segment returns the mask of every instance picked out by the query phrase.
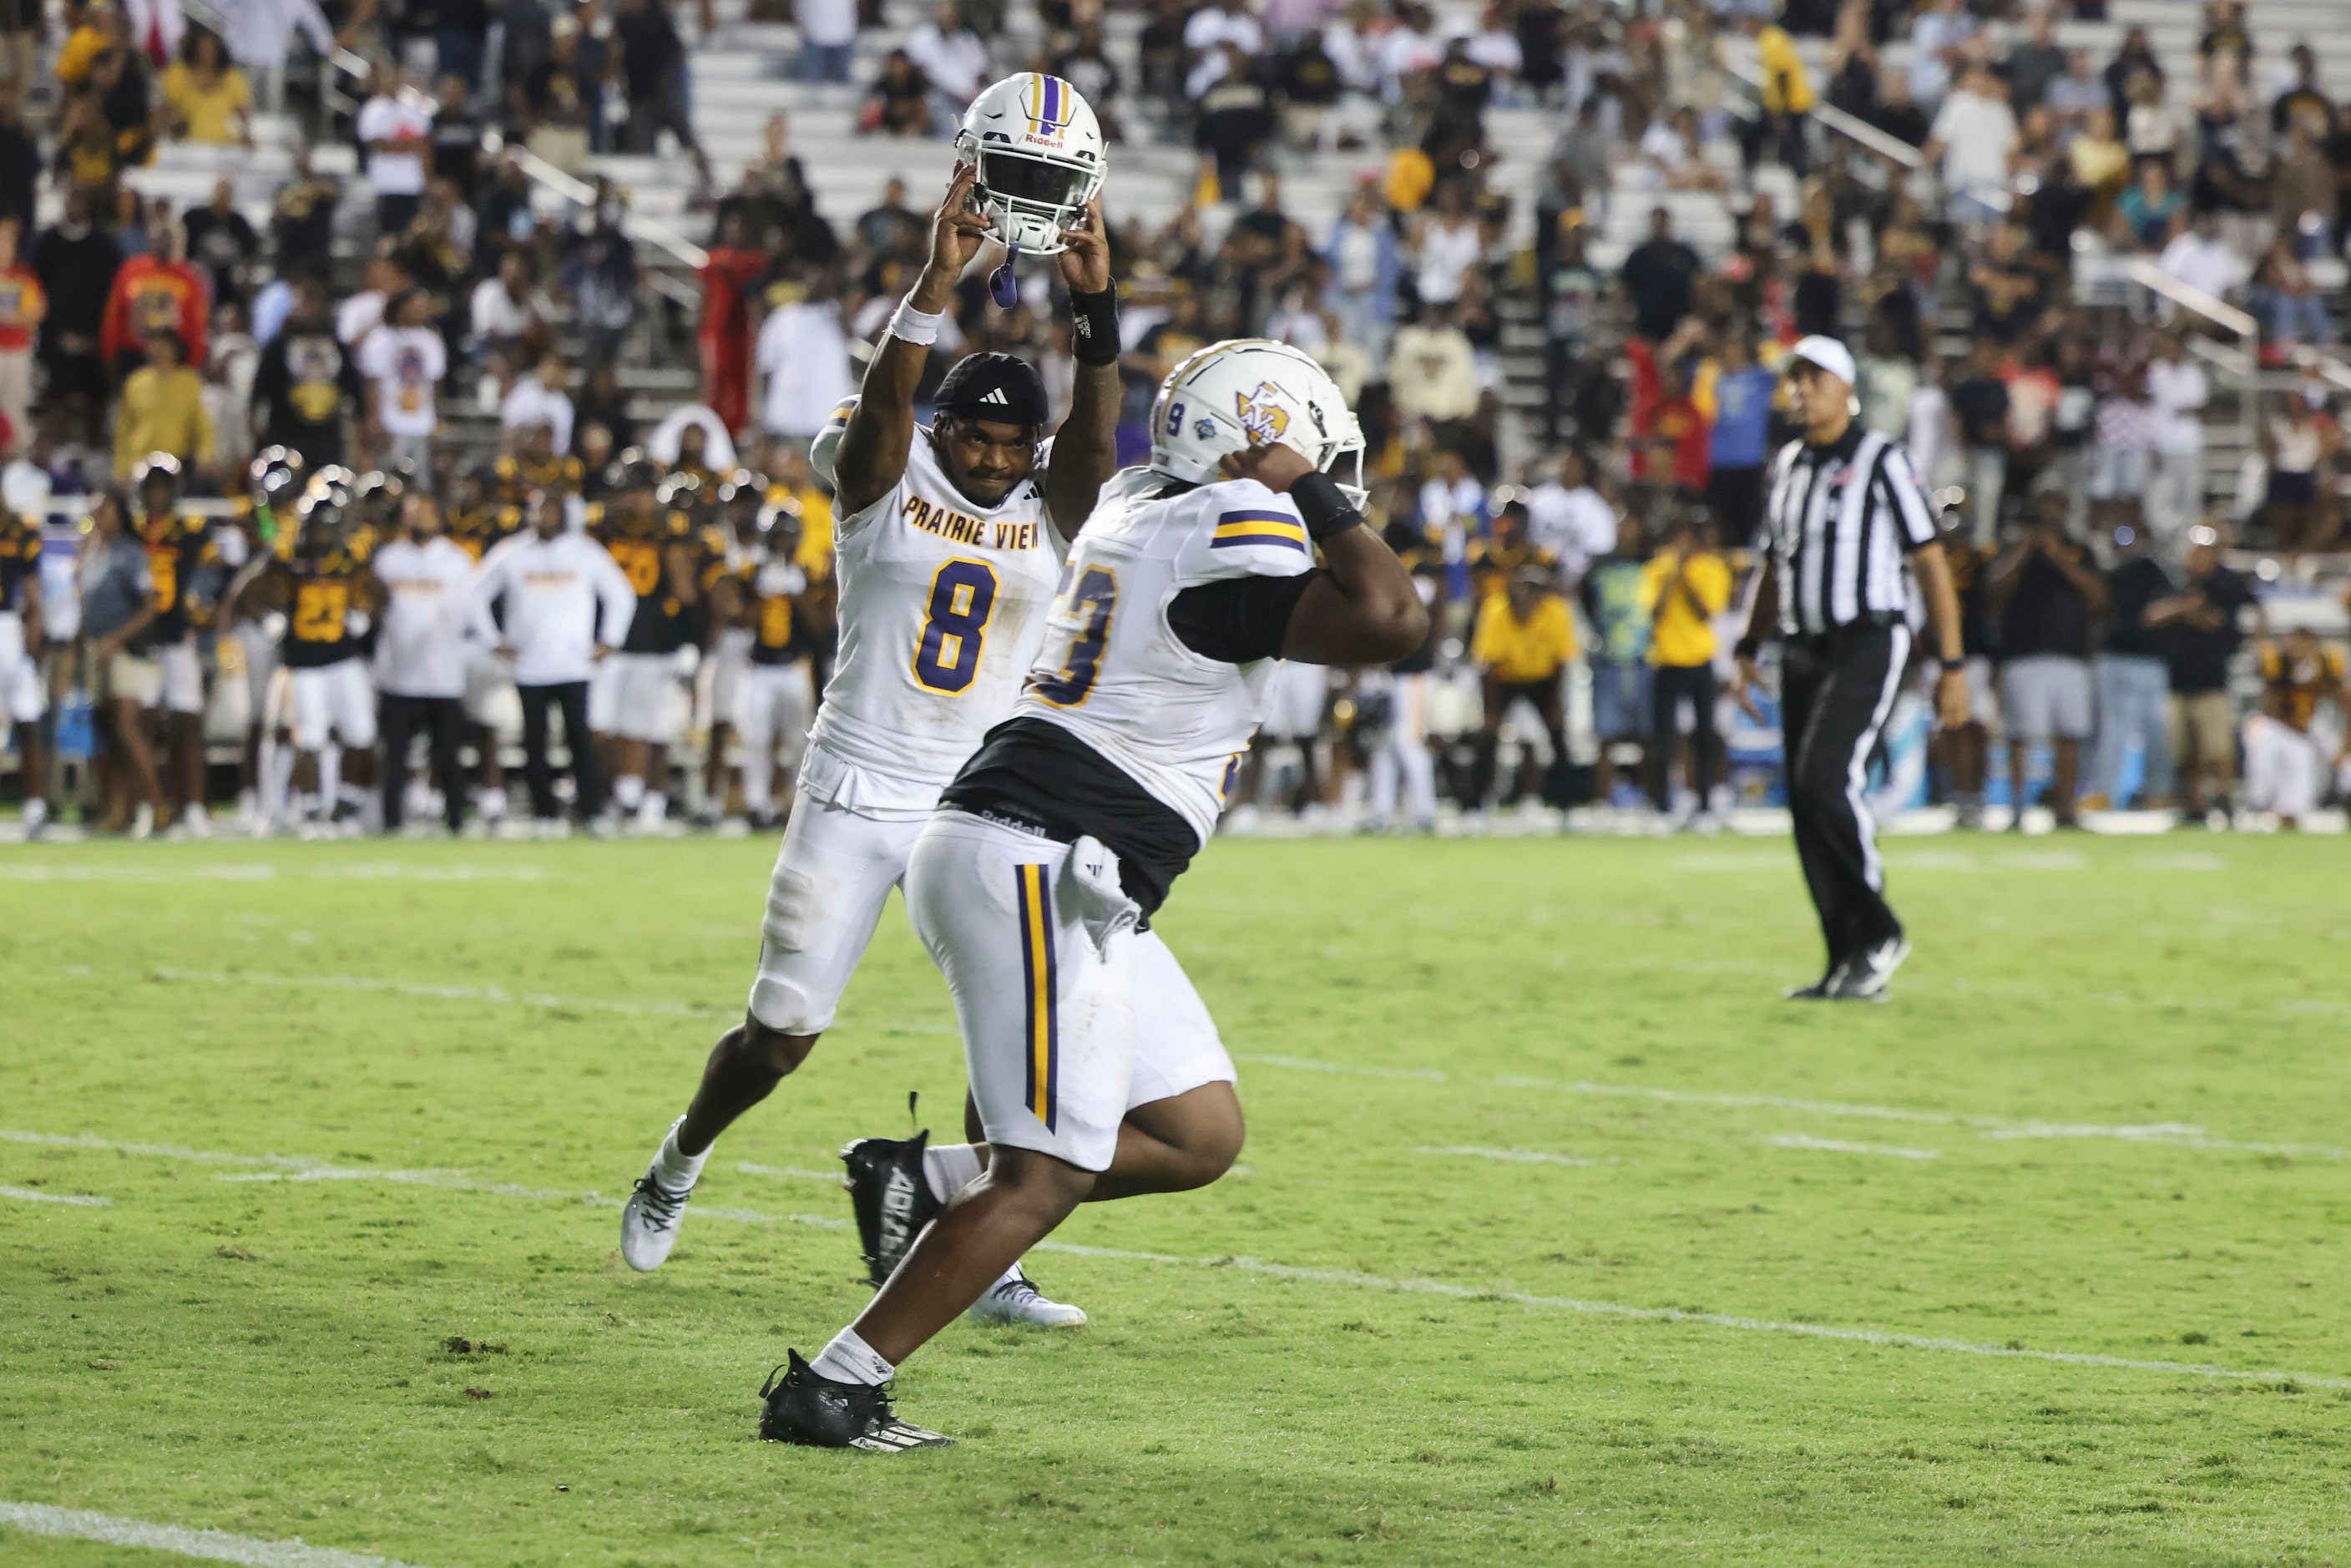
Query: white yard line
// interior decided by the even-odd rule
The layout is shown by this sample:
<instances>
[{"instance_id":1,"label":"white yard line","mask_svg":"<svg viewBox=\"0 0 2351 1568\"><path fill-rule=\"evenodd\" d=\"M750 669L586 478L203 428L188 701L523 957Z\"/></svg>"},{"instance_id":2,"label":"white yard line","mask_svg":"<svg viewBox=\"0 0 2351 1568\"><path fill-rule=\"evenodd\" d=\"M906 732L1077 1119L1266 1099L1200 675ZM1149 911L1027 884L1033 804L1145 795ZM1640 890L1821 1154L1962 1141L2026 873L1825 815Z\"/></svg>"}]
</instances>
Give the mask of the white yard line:
<instances>
[{"instance_id":1,"label":"white yard line","mask_svg":"<svg viewBox=\"0 0 2351 1568\"><path fill-rule=\"evenodd\" d=\"M0 883L184 883L286 881L405 881L428 883L537 882L553 880L546 868L528 864L456 863L442 865L386 862L293 867L269 862L233 861L190 866L165 863L74 864L0 864Z\"/></svg>"},{"instance_id":2,"label":"white yard line","mask_svg":"<svg viewBox=\"0 0 2351 1568\"><path fill-rule=\"evenodd\" d=\"M1470 1145L1424 1146L1415 1148L1415 1154L1427 1155L1477 1157L1497 1162L1543 1164L1568 1166L1586 1166L1594 1164L1593 1160L1543 1152L1518 1149L1504 1149Z\"/></svg>"},{"instance_id":3,"label":"white yard line","mask_svg":"<svg viewBox=\"0 0 2351 1568\"><path fill-rule=\"evenodd\" d=\"M0 1525L36 1535L88 1541L244 1565L247 1568L412 1568L394 1560L306 1544L298 1538L283 1542L262 1541L207 1529L193 1529L44 1505L0 1500Z\"/></svg>"},{"instance_id":4,"label":"white yard line","mask_svg":"<svg viewBox=\"0 0 2351 1568\"><path fill-rule=\"evenodd\" d=\"M2182 1124L2103 1125L2020 1119L1767 1094L1720 1092L1580 1081L1553 1081L1514 1075L1454 1075L1437 1070L1363 1066L1283 1056L1236 1054L1236 1062L1352 1076L1479 1088L1489 1087L1737 1109L1786 1110L1823 1116L1968 1128L1989 1139L2109 1139L2195 1149L2340 1159L2351 1158L2351 1149L2314 1144L2249 1142L2218 1137L2199 1127Z\"/></svg>"},{"instance_id":5,"label":"white yard line","mask_svg":"<svg viewBox=\"0 0 2351 1568\"><path fill-rule=\"evenodd\" d=\"M1881 1145L1818 1138L1798 1134L1785 1134L1767 1137L1764 1142L1773 1147L1894 1157L1917 1161L1940 1158L1940 1151L1887 1145Z\"/></svg>"},{"instance_id":6,"label":"white yard line","mask_svg":"<svg viewBox=\"0 0 2351 1568\"><path fill-rule=\"evenodd\" d=\"M1380 1067L1285 1056L1236 1055L1244 1063L1350 1076L1622 1098L1739 1109L1778 1109L1820 1115L1975 1128L1986 1138L2111 1139L2201 1150L2341 1159L2351 1158L2351 1149L2314 1144L2240 1141L2218 1136L2199 1126L2168 1123L2147 1126L2081 1124L2047 1118L2012 1118L1818 1100L1785 1095L1707 1092L1581 1081L1562 1082L1512 1075L1456 1075L1434 1069ZM172 983L395 994L428 999L519 1006L621 1015L706 1019L721 1016L719 1009L693 1004L583 998L352 975L195 970L164 967L144 971L148 977ZM2275 1004L2280 1010L2302 1014L2351 1012L2351 1005L2285 1000ZM889 1021L867 1026L883 1031L955 1034L954 1027ZM65 971L83 979L92 976L87 966L71 966ZM1958 979L1954 990L1990 990Z\"/></svg>"},{"instance_id":7,"label":"white yard line","mask_svg":"<svg viewBox=\"0 0 2351 1568\"><path fill-rule=\"evenodd\" d=\"M653 1016L705 1019L717 1016L713 1009L670 1002L643 1002L511 992L496 986L472 987L349 975L319 974L291 975L242 971L202 971L159 967L146 972L154 978L171 983L389 993L424 998L611 1013L628 1016Z\"/></svg>"},{"instance_id":8,"label":"white yard line","mask_svg":"<svg viewBox=\"0 0 2351 1568\"><path fill-rule=\"evenodd\" d=\"M111 1207L112 1199L104 1197L50 1193L13 1186L0 1185L0 1197L22 1201L50 1203L71 1206L98 1207Z\"/></svg>"},{"instance_id":9,"label":"white yard line","mask_svg":"<svg viewBox=\"0 0 2351 1568\"><path fill-rule=\"evenodd\" d=\"M841 1185L844 1178L842 1172L810 1169L792 1166L773 1166L746 1162L734 1162L732 1168L741 1174L773 1178L805 1179L815 1180L836 1186Z\"/></svg>"},{"instance_id":10,"label":"white yard line","mask_svg":"<svg viewBox=\"0 0 2351 1568\"><path fill-rule=\"evenodd\" d=\"M1094 1259L1238 1270L1286 1280L1380 1291L1430 1295L1468 1301L1494 1301L1549 1311L1791 1335L1976 1356L2019 1358L2084 1366L2159 1373L2238 1382L2294 1383L2306 1386L2351 1390L2351 1378L2278 1370L2252 1371L2194 1364L1991 1344L1862 1328L1750 1318L1720 1313L1551 1296L1446 1281L1287 1265L1245 1257L1197 1258L1048 1240L1035 1249ZM414 1178L426 1185L496 1196L577 1201L609 1208L622 1202L598 1195L480 1181L451 1172L355 1173L378 1179ZM852 1222L835 1218L695 1205L689 1212L701 1217L759 1224L789 1224L839 1230ZM0 1133L21 1141L172 1156L187 1153L166 1146L108 1143L101 1140ZM214 1161L263 1158L214 1155ZM340 1170L314 1162L307 1170Z\"/></svg>"}]
</instances>

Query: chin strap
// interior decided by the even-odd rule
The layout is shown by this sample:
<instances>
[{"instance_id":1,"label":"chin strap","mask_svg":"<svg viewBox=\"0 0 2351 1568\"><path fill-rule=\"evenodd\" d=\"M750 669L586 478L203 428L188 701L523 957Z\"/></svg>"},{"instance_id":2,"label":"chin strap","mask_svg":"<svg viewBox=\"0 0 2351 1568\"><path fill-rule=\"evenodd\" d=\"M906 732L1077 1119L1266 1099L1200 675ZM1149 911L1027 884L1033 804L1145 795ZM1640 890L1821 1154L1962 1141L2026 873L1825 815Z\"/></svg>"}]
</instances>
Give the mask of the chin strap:
<instances>
[{"instance_id":1,"label":"chin strap","mask_svg":"<svg viewBox=\"0 0 2351 1568\"><path fill-rule=\"evenodd\" d=\"M989 275L988 285L990 297L999 308L1011 309L1019 303L1019 285L1014 267L1019 254L1018 243L1008 246L1006 260Z\"/></svg>"}]
</instances>

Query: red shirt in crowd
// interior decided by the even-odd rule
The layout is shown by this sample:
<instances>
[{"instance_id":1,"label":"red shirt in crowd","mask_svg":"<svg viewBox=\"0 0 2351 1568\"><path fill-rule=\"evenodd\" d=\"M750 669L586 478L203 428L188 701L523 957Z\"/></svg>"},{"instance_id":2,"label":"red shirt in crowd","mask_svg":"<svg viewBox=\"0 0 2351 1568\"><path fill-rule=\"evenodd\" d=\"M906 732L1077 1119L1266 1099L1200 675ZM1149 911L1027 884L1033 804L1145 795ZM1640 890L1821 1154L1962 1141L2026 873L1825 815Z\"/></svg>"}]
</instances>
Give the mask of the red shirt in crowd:
<instances>
[{"instance_id":1,"label":"red shirt in crowd","mask_svg":"<svg viewBox=\"0 0 2351 1568\"><path fill-rule=\"evenodd\" d=\"M713 246L699 274L704 303L696 334L704 382L704 401L731 430L749 425L750 361L746 290L768 265L765 256L757 250L735 246Z\"/></svg>"},{"instance_id":2,"label":"red shirt in crowd","mask_svg":"<svg viewBox=\"0 0 2351 1568\"><path fill-rule=\"evenodd\" d=\"M200 274L187 262L164 262L150 255L129 259L117 274L101 326L99 342L101 358L110 366L120 355L138 350L146 335L167 329L177 330L185 346L185 363L201 368L205 362L210 300L207 287Z\"/></svg>"}]
</instances>

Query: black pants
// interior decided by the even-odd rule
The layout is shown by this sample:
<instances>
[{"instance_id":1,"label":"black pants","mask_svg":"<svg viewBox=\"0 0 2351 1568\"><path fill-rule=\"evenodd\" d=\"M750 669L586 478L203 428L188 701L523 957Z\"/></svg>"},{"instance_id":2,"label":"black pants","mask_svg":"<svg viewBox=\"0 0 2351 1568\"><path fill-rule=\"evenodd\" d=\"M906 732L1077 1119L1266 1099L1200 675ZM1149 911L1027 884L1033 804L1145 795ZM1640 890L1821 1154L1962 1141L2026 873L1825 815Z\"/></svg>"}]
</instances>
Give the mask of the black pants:
<instances>
[{"instance_id":1,"label":"black pants","mask_svg":"<svg viewBox=\"0 0 2351 1568\"><path fill-rule=\"evenodd\" d=\"M1724 745L1716 722L1718 684L1711 664L1687 666L1658 665L1652 669L1650 744L1647 756L1653 801L1660 811L1671 809L1672 764L1679 750L1678 708L1682 700L1688 699L1693 713L1691 786L1703 810L1712 785L1720 779Z\"/></svg>"},{"instance_id":2,"label":"black pants","mask_svg":"<svg viewBox=\"0 0 2351 1568\"><path fill-rule=\"evenodd\" d=\"M549 755L549 708L559 706L579 810L582 820L592 819L601 808L601 785L587 721L588 684L580 682L549 685L517 685L523 714L526 777L535 816L545 821L557 817L557 808Z\"/></svg>"},{"instance_id":3,"label":"black pants","mask_svg":"<svg viewBox=\"0 0 2351 1568\"><path fill-rule=\"evenodd\" d=\"M381 736L383 744L383 821L388 831L402 826L412 737L421 729L428 735L432 768L440 779L444 794L446 821L453 832L462 825L466 797L459 754L464 717L461 701L457 698L407 696L386 693L380 697Z\"/></svg>"},{"instance_id":4,"label":"black pants","mask_svg":"<svg viewBox=\"0 0 2351 1568\"><path fill-rule=\"evenodd\" d=\"M1485 685L1486 727L1478 738L1468 809L1482 810L1496 782L1499 726L1513 704L1522 699L1535 709L1552 747L1552 762L1541 791L1547 803L1560 803L1568 758L1559 676L1528 683L1503 682L1488 675ZM1516 779L1506 796L1495 803L1501 806L1519 797Z\"/></svg>"},{"instance_id":5,"label":"black pants","mask_svg":"<svg viewBox=\"0 0 2351 1568\"><path fill-rule=\"evenodd\" d=\"M1908 657L1912 637L1907 626L1858 626L1823 638L1792 640L1784 648L1781 700L1788 794L1796 846L1832 966L1902 934L1901 924L1885 899L1882 870L1875 842L1875 825L1862 797L1866 764L1896 696Z\"/></svg>"}]
</instances>

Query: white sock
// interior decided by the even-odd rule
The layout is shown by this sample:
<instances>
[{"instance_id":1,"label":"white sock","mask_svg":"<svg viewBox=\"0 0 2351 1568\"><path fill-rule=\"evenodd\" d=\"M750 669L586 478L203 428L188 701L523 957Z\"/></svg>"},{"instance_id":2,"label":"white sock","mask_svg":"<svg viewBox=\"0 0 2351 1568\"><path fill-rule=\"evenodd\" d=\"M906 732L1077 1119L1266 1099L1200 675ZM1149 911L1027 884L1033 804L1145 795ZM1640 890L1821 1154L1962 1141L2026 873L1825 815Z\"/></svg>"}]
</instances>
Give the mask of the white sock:
<instances>
[{"instance_id":1,"label":"white sock","mask_svg":"<svg viewBox=\"0 0 2351 1568\"><path fill-rule=\"evenodd\" d=\"M665 819L667 809L667 797L664 791L650 790L644 794L641 813L650 819Z\"/></svg>"},{"instance_id":2,"label":"white sock","mask_svg":"<svg viewBox=\"0 0 2351 1568\"><path fill-rule=\"evenodd\" d=\"M642 776L623 775L614 780L611 792L613 800L618 809L624 812L633 812L643 800L645 793L645 781Z\"/></svg>"},{"instance_id":3,"label":"white sock","mask_svg":"<svg viewBox=\"0 0 2351 1568\"><path fill-rule=\"evenodd\" d=\"M894 1365L878 1354L851 1328L843 1328L810 1365L816 1375L839 1382L874 1385L889 1381L894 1372Z\"/></svg>"},{"instance_id":4,"label":"white sock","mask_svg":"<svg viewBox=\"0 0 2351 1568\"><path fill-rule=\"evenodd\" d=\"M929 1147L924 1153L924 1167L927 1183L934 1197L944 1204L981 1175L983 1167L975 1145L966 1144Z\"/></svg>"},{"instance_id":5,"label":"white sock","mask_svg":"<svg viewBox=\"0 0 2351 1568\"><path fill-rule=\"evenodd\" d=\"M507 810L507 792L501 786L484 789L476 798L475 804L479 815L486 821L496 821L504 819Z\"/></svg>"},{"instance_id":6,"label":"white sock","mask_svg":"<svg viewBox=\"0 0 2351 1568\"><path fill-rule=\"evenodd\" d=\"M669 1131L653 1161L653 1170L661 1185L674 1191L689 1189L695 1184L712 1151L707 1148L699 1155L687 1155L678 1148L677 1134L684 1118L681 1116Z\"/></svg>"}]
</instances>

